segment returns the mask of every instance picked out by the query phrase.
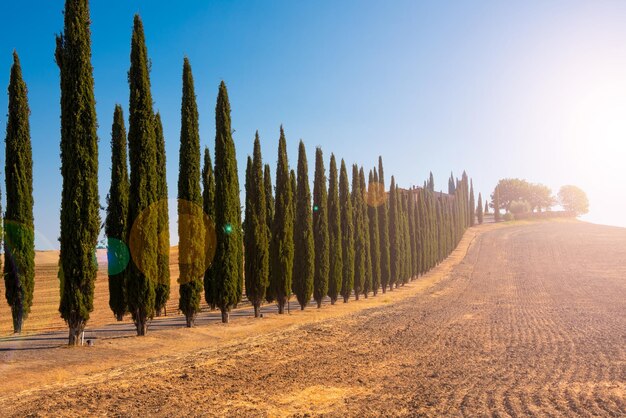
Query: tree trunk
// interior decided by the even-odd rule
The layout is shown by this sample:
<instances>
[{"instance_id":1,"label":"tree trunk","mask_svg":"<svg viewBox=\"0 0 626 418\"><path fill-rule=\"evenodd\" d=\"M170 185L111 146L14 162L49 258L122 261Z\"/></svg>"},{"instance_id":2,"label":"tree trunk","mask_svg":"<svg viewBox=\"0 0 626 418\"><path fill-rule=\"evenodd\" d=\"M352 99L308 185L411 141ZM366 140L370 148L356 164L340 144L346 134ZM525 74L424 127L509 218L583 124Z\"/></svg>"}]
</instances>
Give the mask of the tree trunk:
<instances>
[{"instance_id":1,"label":"tree trunk","mask_svg":"<svg viewBox=\"0 0 626 418\"><path fill-rule=\"evenodd\" d=\"M368 293L364 293L365 300L366 299L368 298Z\"/></svg>"},{"instance_id":2,"label":"tree trunk","mask_svg":"<svg viewBox=\"0 0 626 418\"><path fill-rule=\"evenodd\" d=\"M348 303L349 299L349 296L345 296L343 297L344 303Z\"/></svg>"},{"instance_id":3,"label":"tree trunk","mask_svg":"<svg viewBox=\"0 0 626 418\"><path fill-rule=\"evenodd\" d=\"M284 300L279 299L278 302L278 313L280 314L284 314L284 310L285 304Z\"/></svg>"},{"instance_id":4,"label":"tree trunk","mask_svg":"<svg viewBox=\"0 0 626 418\"><path fill-rule=\"evenodd\" d=\"M186 322L186 327L188 328L192 328L195 322L195 314L191 313L187 313L185 314Z\"/></svg>"},{"instance_id":5,"label":"tree trunk","mask_svg":"<svg viewBox=\"0 0 626 418\"><path fill-rule=\"evenodd\" d=\"M115 316L117 321L123 321L123 316L125 315L121 314L117 313L119 314L115 314L117 315Z\"/></svg>"},{"instance_id":6,"label":"tree trunk","mask_svg":"<svg viewBox=\"0 0 626 418\"><path fill-rule=\"evenodd\" d=\"M332 298L331 299L331 305L335 305L336 301L336 299Z\"/></svg>"},{"instance_id":7,"label":"tree trunk","mask_svg":"<svg viewBox=\"0 0 626 418\"><path fill-rule=\"evenodd\" d=\"M18 309L18 311L14 313L13 321L14 331L15 334L21 334L23 323L23 317L21 309Z\"/></svg>"},{"instance_id":8,"label":"tree trunk","mask_svg":"<svg viewBox=\"0 0 626 418\"><path fill-rule=\"evenodd\" d=\"M304 310L306 306L306 302L305 304L301 304L300 306L301 310Z\"/></svg>"},{"instance_id":9,"label":"tree trunk","mask_svg":"<svg viewBox=\"0 0 626 418\"><path fill-rule=\"evenodd\" d=\"M68 321L69 333L68 346L77 346L81 345L81 335L84 330L85 324L82 319L73 318Z\"/></svg>"},{"instance_id":10,"label":"tree trunk","mask_svg":"<svg viewBox=\"0 0 626 418\"><path fill-rule=\"evenodd\" d=\"M382 289L382 293L385 294L386 292L386 286L383 286Z\"/></svg>"},{"instance_id":11,"label":"tree trunk","mask_svg":"<svg viewBox=\"0 0 626 418\"><path fill-rule=\"evenodd\" d=\"M139 336L145 336L147 333L147 328L148 326L147 321L147 317L144 312L140 312L139 309L135 316L135 322L137 334Z\"/></svg>"},{"instance_id":12,"label":"tree trunk","mask_svg":"<svg viewBox=\"0 0 626 418\"><path fill-rule=\"evenodd\" d=\"M357 300L358 302L359 298L359 294L356 290L355 293L355 300Z\"/></svg>"},{"instance_id":13,"label":"tree trunk","mask_svg":"<svg viewBox=\"0 0 626 418\"><path fill-rule=\"evenodd\" d=\"M222 323L229 323L229 311L225 308L221 308L221 313Z\"/></svg>"},{"instance_id":14,"label":"tree trunk","mask_svg":"<svg viewBox=\"0 0 626 418\"><path fill-rule=\"evenodd\" d=\"M323 301L319 300L317 302L317 307L318 309L321 308L322 304L322 302Z\"/></svg>"},{"instance_id":15,"label":"tree trunk","mask_svg":"<svg viewBox=\"0 0 626 418\"><path fill-rule=\"evenodd\" d=\"M160 317L161 315L161 311L160 309L155 311L155 315L156 317Z\"/></svg>"},{"instance_id":16,"label":"tree trunk","mask_svg":"<svg viewBox=\"0 0 626 418\"><path fill-rule=\"evenodd\" d=\"M256 304L254 304L254 316L255 318L259 318L260 316L260 307L258 303Z\"/></svg>"}]
</instances>

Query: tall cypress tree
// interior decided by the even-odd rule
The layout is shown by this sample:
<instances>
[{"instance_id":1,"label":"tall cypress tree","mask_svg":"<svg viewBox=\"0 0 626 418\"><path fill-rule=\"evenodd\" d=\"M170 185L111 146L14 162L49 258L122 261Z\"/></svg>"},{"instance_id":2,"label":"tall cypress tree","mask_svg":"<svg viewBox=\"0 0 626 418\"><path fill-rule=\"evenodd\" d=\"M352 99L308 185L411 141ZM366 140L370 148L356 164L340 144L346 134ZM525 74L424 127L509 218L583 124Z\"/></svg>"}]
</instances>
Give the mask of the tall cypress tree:
<instances>
[{"instance_id":1,"label":"tall cypress tree","mask_svg":"<svg viewBox=\"0 0 626 418\"><path fill-rule=\"evenodd\" d=\"M221 81L216 107L215 171L215 211L217 246L214 260L215 296L216 305L220 308L222 315L222 322L227 323L229 319L229 313L232 306L238 303L240 299L243 276L243 250L241 230L241 211L239 193L239 185L235 147L232 135L229 100L225 83Z\"/></svg>"},{"instance_id":2,"label":"tall cypress tree","mask_svg":"<svg viewBox=\"0 0 626 418\"><path fill-rule=\"evenodd\" d=\"M484 214L488 214L489 213L489 209L488 200L486 199L485 201Z\"/></svg>"},{"instance_id":3,"label":"tall cypress tree","mask_svg":"<svg viewBox=\"0 0 626 418\"><path fill-rule=\"evenodd\" d=\"M469 209L469 226L474 226L475 222L475 209L476 211L474 192L473 186L473 182L474 181L470 180Z\"/></svg>"},{"instance_id":4,"label":"tall cypress tree","mask_svg":"<svg viewBox=\"0 0 626 418\"><path fill-rule=\"evenodd\" d=\"M139 16L135 14L131 48L131 65L128 78L130 89L130 124L128 137L130 160L129 223L131 227L129 241L133 263L131 263L126 289L128 308L131 313L139 335L146 335L148 320L154 315L155 301L155 290L158 279L157 255L158 251L158 212L153 205L158 201L157 186L156 142L154 124L154 116L150 89L149 70L143 25Z\"/></svg>"},{"instance_id":5,"label":"tall cypress tree","mask_svg":"<svg viewBox=\"0 0 626 418\"><path fill-rule=\"evenodd\" d=\"M360 204L361 216L362 220L361 227L361 232L363 236L364 248L364 265L365 267L362 286L362 292L366 299L369 293L372 289L372 272L371 249L369 227L369 220L367 208L367 202L365 198L367 190L365 180L364 171L362 167L360 167L359 172Z\"/></svg>"},{"instance_id":6,"label":"tall cypress tree","mask_svg":"<svg viewBox=\"0 0 626 418\"><path fill-rule=\"evenodd\" d=\"M166 311L166 304L169 299L170 293L170 279L169 260L170 244L169 223L168 190L166 172L166 162L165 141L160 113L156 112L154 125L155 129L156 152L157 194L158 201L157 206L157 223L158 245L157 260L158 278L155 289L155 312L156 316L160 316L162 312Z\"/></svg>"},{"instance_id":7,"label":"tall cypress tree","mask_svg":"<svg viewBox=\"0 0 626 418\"><path fill-rule=\"evenodd\" d=\"M93 297L97 266L94 255L100 228L98 185L98 142L96 130L97 124L95 106L93 72L91 61L90 22L88 0L66 0L64 15L64 33L57 36L55 58L60 70L61 100L61 171L63 178L63 186L61 204L60 265L59 275L61 291L60 314L69 326L69 345L78 345L86 323L93 308Z\"/></svg>"},{"instance_id":8,"label":"tall cypress tree","mask_svg":"<svg viewBox=\"0 0 626 418\"><path fill-rule=\"evenodd\" d=\"M483 205L481 193L479 192L477 205L476 209L477 213L477 218L478 224L482 224L483 222L484 215L483 210Z\"/></svg>"},{"instance_id":9,"label":"tall cypress tree","mask_svg":"<svg viewBox=\"0 0 626 418\"><path fill-rule=\"evenodd\" d=\"M263 172L263 167L259 135L257 130L255 135L253 157L252 161L248 158L250 166L246 181L246 214L244 226L245 260L245 285L247 298L253 305L256 317L260 317L260 306L264 299L269 280L269 230L267 224L267 210Z\"/></svg>"},{"instance_id":10,"label":"tall cypress tree","mask_svg":"<svg viewBox=\"0 0 626 418\"><path fill-rule=\"evenodd\" d=\"M355 163L352 168L352 190L351 195L353 216L354 244L355 253L354 262L354 275L353 286L356 300L359 300L359 296L362 291L366 273L365 266L365 238L363 232L362 192L360 188L360 183L358 167Z\"/></svg>"},{"instance_id":11,"label":"tall cypress tree","mask_svg":"<svg viewBox=\"0 0 626 418\"><path fill-rule=\"evenodd\" d=\"M294 245L294 263L293 290L303 311L310 300L313 293L315 260L311 200L311 195L309 187L308 172L308 167L305 147L303 141L300 141L298 157L297 190L295 202Z\"/></svg>"},{"instance_id":12,"label":"tall cypress tree","mask_svg":"<svg viewBox=\"0 0 626 418\"><path fill-rule=\"evenodd\" d=\"M215 236L215 179L213 173L213 168L208 147L204 148L204 161L202 173L203 193L203 210L206 216L204 217L205 225L205 245L208 244L204 265L205 269L203 282L205 295L205 300L212 310L216 308L215 291L214 268L214 259L216 247Z\"/></svg>"},{"instance_id":13,"label":"tall cypress tree","mask_svg":"<svg viewBox=\"0 0 626 418\"><path fill-rule=\"evenodd\" d=\"M180 274L179 280L180 288L179 308L185 316L187 327L192 327L196 316L200 309L200 301L203 288L203 275L205 271L205 232L203 202L200 186L200 151L199 118L197 107L192 70L188 59L184 57L182 83L181 125L179 161L178 197L179 270Z\"/></svg>"},{"instance_id":14,"label":"tall cypress tree","mask_svg":"<svg viewBox=\"0 0 626 418\"><path fill-rule=\"evenodd\" d=\"M421 264L420 253L422 252L421 241L421 229L419 207L418 201L419 197L419 193L416 187L415 191L415 195L412 196L413 202L413 220L414 248L414 252L413 256L414 264L414 275L416 279L421 273Z\"/></svg>"},{"instance_id":15,"label":"tall cypress tree","mask_svg":"<svg viewBox=\"0 0 626 418\"><path fill-rule=\"evenodd\" d=\"M328 204L329 245L330 249L329 256L329 272L328 295L331 300L331 304L335 304L342 286L343 270L342 243L342 228L341 220L337 165L335 156L331 153L329 175Z\"/></svg>"},{"instance_id":16,"label":"tall cypress tree","mask_svg":"<svg viewBox=\"0 0 626 418\"><path fill-rule=\"evenodd\" d=\"M495 222L499 222L501 218L500 209L500 203L499 190L496 186L493 197L494 215L494 220Z\"/></svg>"},{"instance_id":17,"label":"tall cypress tree","mask_svg":"<svg viewBox=\"0 0 626 418\"><path fill-rule=\"evenodd\" d=\"M398 205L399 201L397 194L397 189L394 177L392 175L389 196L389 227L390 249L390 277L388 282L390 290L393 290L393 286L398 283L402 272L401 269L401 254L400 217L399 219L400 213Z\"/></svg>"},{"instance_id":18,"label":"tall cypress tree","mask_svg":"<svg viewBox=\"0 0 626 418\"><path fill-rule=\"evenodd\" d=\"M415 207L414 192L411 188L408 193L407 218L408 216L408 233L409 239L410 249L408 257L410 261L410 265L409 278L412 279L416 276L416 266L415 255L417 252L416 236L415 217Z\"/></svg>"},{"instance_id":19,"label":"tall cypress tree","mask_svg":"<svg viewBox=\"0 0 626 418\"><path fill-rule=\"evenodd\" d=\"M271 246L272 232L272 228L274 216L274 204L273 189L271 177L271 170L269 164L264 164L264 175L263 177L266 202L266 219L269 237L268 240L268 245ZM270 303L275 301L270 288L270 282L272 265L271 258L271 252L268 267L268 285L265 293L266 295L266 301Z\"/></svg>"},{"instance_id":20,"label":"tall cypress tree","mask_svg":"<svg viewBox=\"0 0 626 418\"><path fill-rule=\"evenodd\" d=\"M344 300L344 304L348 302L354 285L355 265L354 233L353 216L353 209L351 200L348 176L344 160L342 159L341 163L339 185L339 193L341 222L342 256L343 263L341 293Z\"/></svg>"},{"instance_id":21,"label":"tall cypress tree","mask_svg":"<svg viewBox=\"0 0 626 418\"><path fill-rule=\"evenodd\" d=\"M111 138L111 151L112 161L110 190L107 199L107 215L105 225L105 230L108 240L107 250L109 287L109 305L117 320L121 321L127 310L125 294L125 283L128 271L128 264L130 260L130 253L127 245L128 229L129 183L127 164L127 145L126 132L122 107L116 104L114 114Z\"/></svg>"},{"instance_id":22,"label":"tall cypress tree","mask_svg":"<svg viewBox=\"0 0 626 418\"><path fill-rule=\"evenodd\" d=\"M34 233L32 171L32 154L29 119L29 108L27 96L27 87L23 79L18 55L14 51L8 93L9 98L7 125L5 143L6 149L5 166L7 201L5 217L4 253L5 257L4 276L7 301L11 308L14 332L21 333L23 322L28 316L32 304L34 287Z\"/></svg>"},{"instance_id":23,"label":"tall cypress tree","mask_svg":"<svg viewBox=\"0 0 626 418\"><path fill-rule=\"evenodd\" d=\"M379 228L378 221L377 204L380 200L378 193L378 182L376 170L374 169L373 173L370 169L368 181L368 200L369 204L367 208L369 223L370 245L370 254L372 270L372 290L375 297L377 295L380 284L380 277L381 273L380 268L380 249Z\"/></svg>"},{"instance_id":24,"label":"tall cypress tree","mask_svg":"<svg viewBox=\"0 0 626 418\"><path fill-rule=\"evenodd\" d=\"M286 148L286 141L283 129L281 125L280 132L276 178L275 205L274 218L272 228L272 240L270 246L271 265L270 288L273 299L277 301L279 314L283 314L285 305L290 297L292 280L294 251L293 242L293 198L290 180L288 160Z\"/></svg>"},{"instance_id":25,"label":"tall cypress tree","mask_svg":"<svg viewBox=\"0 0 626 418\"><path fill-rule=\"evenodd\" d=\"M385 181L382 157L379 156L378 169L379 190L383 195L377 208L379 223L380 257L381 279L382 292L385 293L391 277L390 262L390 251L389 228L389 216L388 212L389 206L389 201L385 189Z\"/></svg>"},{"instance_id":26,"label":"tall cypress tree","mask_svg":"<svg viewBox=\"0 0 626 418\"><path fill-rule=\"evenodd\" d=\"M407 284L411 277L411 248L409 226L409 206L408 202L409 198L408 193L404 192L401 194L402 200L402 227L403 225L402 237L404 246L403 249L403 255L404 271L402 285Z\"/></svg>"},{"instance_id":27,"label":"tall cypress tree","mask_svg":"<svg viewBox=\"0 0 626 418\"><path fill-rule=\"evenodd\" d=\"M428 185L428 189L432 192L434 192L434 177L432 171L429 174Z\"/></svg>"},{"instance_id":28,"label":"tall cypress tree","mask_svg":"<svg viewBox=\"0 0 626 418\"><path fill-rule=\"evenodd\" d=\"M313 224L315 263L315 271L314 278L313 295L318 307L321 307L322 301L328 292L328 286L330 270L329 251L329 226L328 221L329 217L326 178L322 149L317 146L316 151L313 196Z\"/></svg>"}]
</instances>

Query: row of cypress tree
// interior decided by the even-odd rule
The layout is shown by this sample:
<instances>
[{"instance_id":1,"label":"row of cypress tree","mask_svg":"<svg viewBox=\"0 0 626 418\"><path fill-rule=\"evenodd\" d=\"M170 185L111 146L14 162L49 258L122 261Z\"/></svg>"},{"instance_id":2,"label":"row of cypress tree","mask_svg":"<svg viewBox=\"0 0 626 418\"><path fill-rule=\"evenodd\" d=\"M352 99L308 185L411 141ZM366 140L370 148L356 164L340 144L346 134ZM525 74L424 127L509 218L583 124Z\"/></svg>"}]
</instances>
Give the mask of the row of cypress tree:
<instances>
[{"instance_id":1,"label":"row of cypress tree","mask_svg":"<svg viewBox=\"0 0 626 418\"><path fill-rule=\"evenodd\" d=\"M202 294L211 308L220 308L223 322L228 322L230 310L241 302L244 293L255 309L256 316L263 301L276 302L281 314L293 293L303 310L313 297L319 307L327 295L333 305L340 295L346 303L354 292L356 299L400 286L435 266L456 246L465 229L474 222L473 188L464 172L448 195L435 192L432 172L422 189L399 189L393 176L387 193L382 157L366 178L364 168L353 164L350 181L345 161L331 154L328 179L321 148L316 149L313 194L309 187L307 155L303 141L299 145L297 171L289 168L285 133L281 126L274 190L269 165L263 163L258 132L247 164L245 222L242 226L236 153L232 134L228 93L224 83L220 83L216 107L215 163L205 148L202 171L197 107L191 65L186 57L183 63L178 201L180 309L191 327L199 311ZM118 320L130 312L139 335L146 335L149 319L164 312L170 295L168 193L165 168L165 141L160 114L153 109L147 51L142 21L135 15L131 44L129 79L129 128L127 136L122 107L115 106L111 135L112 165L105 229L108 240L110 308ZM77 345L92 310L97 266L94 253L100 226L97 180L98 154L88 0L65 0L64 32L57 37L56 60L60 70L61 100L61 153L63 181L59 271L61 291L60 313L69 326L69 345ZM32 209L32 166L26 86L22 79L19 59L15 53L10 82L6 169L7 205L4 223L5 264L4 273L7 299L12 308L15 332L19 332L31 306L34 286L34 233Z\"/></svg>"}]
</instances>

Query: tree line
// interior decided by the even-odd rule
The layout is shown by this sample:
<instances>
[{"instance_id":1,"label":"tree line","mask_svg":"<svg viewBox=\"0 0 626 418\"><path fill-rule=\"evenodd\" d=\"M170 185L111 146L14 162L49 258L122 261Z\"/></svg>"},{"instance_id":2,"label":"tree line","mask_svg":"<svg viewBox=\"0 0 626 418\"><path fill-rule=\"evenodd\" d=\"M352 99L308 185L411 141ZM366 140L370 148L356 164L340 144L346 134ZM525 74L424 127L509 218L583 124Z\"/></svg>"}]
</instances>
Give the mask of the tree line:
<instances>
[{"instance_id":1,"label":"tree line","mask_svg":"<svg viewBox=\"0 0 626 418\"><path fill-rule=\"evenodd\" d=\"M303 310L313 298L319 308L326 296L333 305L339 300L374 296L404 285L437 265L455 248L467 228L482 220L482 196L475 205L473 185L464 171L460 180L451 177L448 193L436 192L432 172L422 187L400 188L393 175L387 188L382 156L370 170L354 163L351 167L331 153L327 167L322 149L316 147L312 192L305 144L300 140L296 167L290 168L285 131L280 126L276 169L273 182L269 165L263 161L260 136L257 131L245 170L245 212L242 219L236 150L232 135L230 104L225 83L219 85L215 111L215 142L213 157L207 148L201 153L196 98L191 62L183 59L179 172L177 188L179 251L179 310L185 315L187 327L193 326L202 297L212 309L220 309L223 322L229 322L229 311L240 304L245 296L259 317L262 303L276 303L281 315L293 294ZM111 131L111 180L104 223L108 244L109 306L118 321L130 313L139 335L146 335L151 318L164 314L170 293L169 252L170 246L166 173L165 139L160 115L152 106L149 60L142 21L136 14L131 37L128 132L121 105L115 106ZM101 225L98 189L98 145L91 53L89 4L87 0L65 0L64 30L57 38L55 57L60 73L62 192L59 273L61 300L59 310L69 329L69 345L77 345L92 311L97 264L94 254ZM19 59L15 52L9 87L9 114L6 139L6 171L7 205L4 221L4 274L7 300L11 306L15 333L19 332L32 304L34 284L34 232L32 208L32 160L26 83L22 80Z\"/></svg>"}]
</instances>

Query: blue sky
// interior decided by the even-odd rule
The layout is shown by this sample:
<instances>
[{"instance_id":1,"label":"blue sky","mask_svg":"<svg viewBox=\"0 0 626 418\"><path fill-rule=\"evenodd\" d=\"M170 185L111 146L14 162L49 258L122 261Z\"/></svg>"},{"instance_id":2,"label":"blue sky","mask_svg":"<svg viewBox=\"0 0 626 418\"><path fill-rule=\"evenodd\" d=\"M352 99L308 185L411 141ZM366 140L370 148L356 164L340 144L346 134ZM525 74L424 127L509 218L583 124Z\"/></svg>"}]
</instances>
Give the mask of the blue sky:
<instances>
[{"instance_id":1,"label":"blue sky","mask_svg":"<svg viewBox=\"0 0 626 418\"><path fill-rule=\"evenodd\" d=\"M260 131L264 159L275 166L279 124L285 125L290 161L295 166L298 139L304 139L312 168L315 146L322 146L327 160L331 153L369 168L382 153L387 175L395 174L401 186L420 185L432 169L437 188L445 190L450 170L459 175L465 169L474 180L476 190L488 195L500 177L518 177L549 185L555 193L562 184L576 184L588 192L591 203L590 221L625 226L626 190L619 180L623 175L621 168L626 146L626 2L530 1L526 2L372 1L187 1L176 4L170 1L91 1L92 48L100 143L100 194L103 205L109 188L111 123L115 103L122 103L127 117L129 53L133 14L141 13L152 67L151 78L155 108L161 112L165 131L170 198L176 198L182 62L187 55L193 67L200 117L201 142L214 149L214 108L219 82L223 79L228 84L242 188L246 156L251 153L255 129ZM61 32L63 0L28 2L3 2L0 8L4 20L0 30L0 87L8 86L12 49L18 50L29 91L34 168L36 248L57 248L61 183L59 149L59 73L54 60L55 34ZM0 131L4 136L7 110L0 113ZM7 95L1 94L0 108L7 109ZM1 167L4 172L4 146L2 142ZM177 228L172 216L172 233Z\"/></svg>"}]
</instances>

